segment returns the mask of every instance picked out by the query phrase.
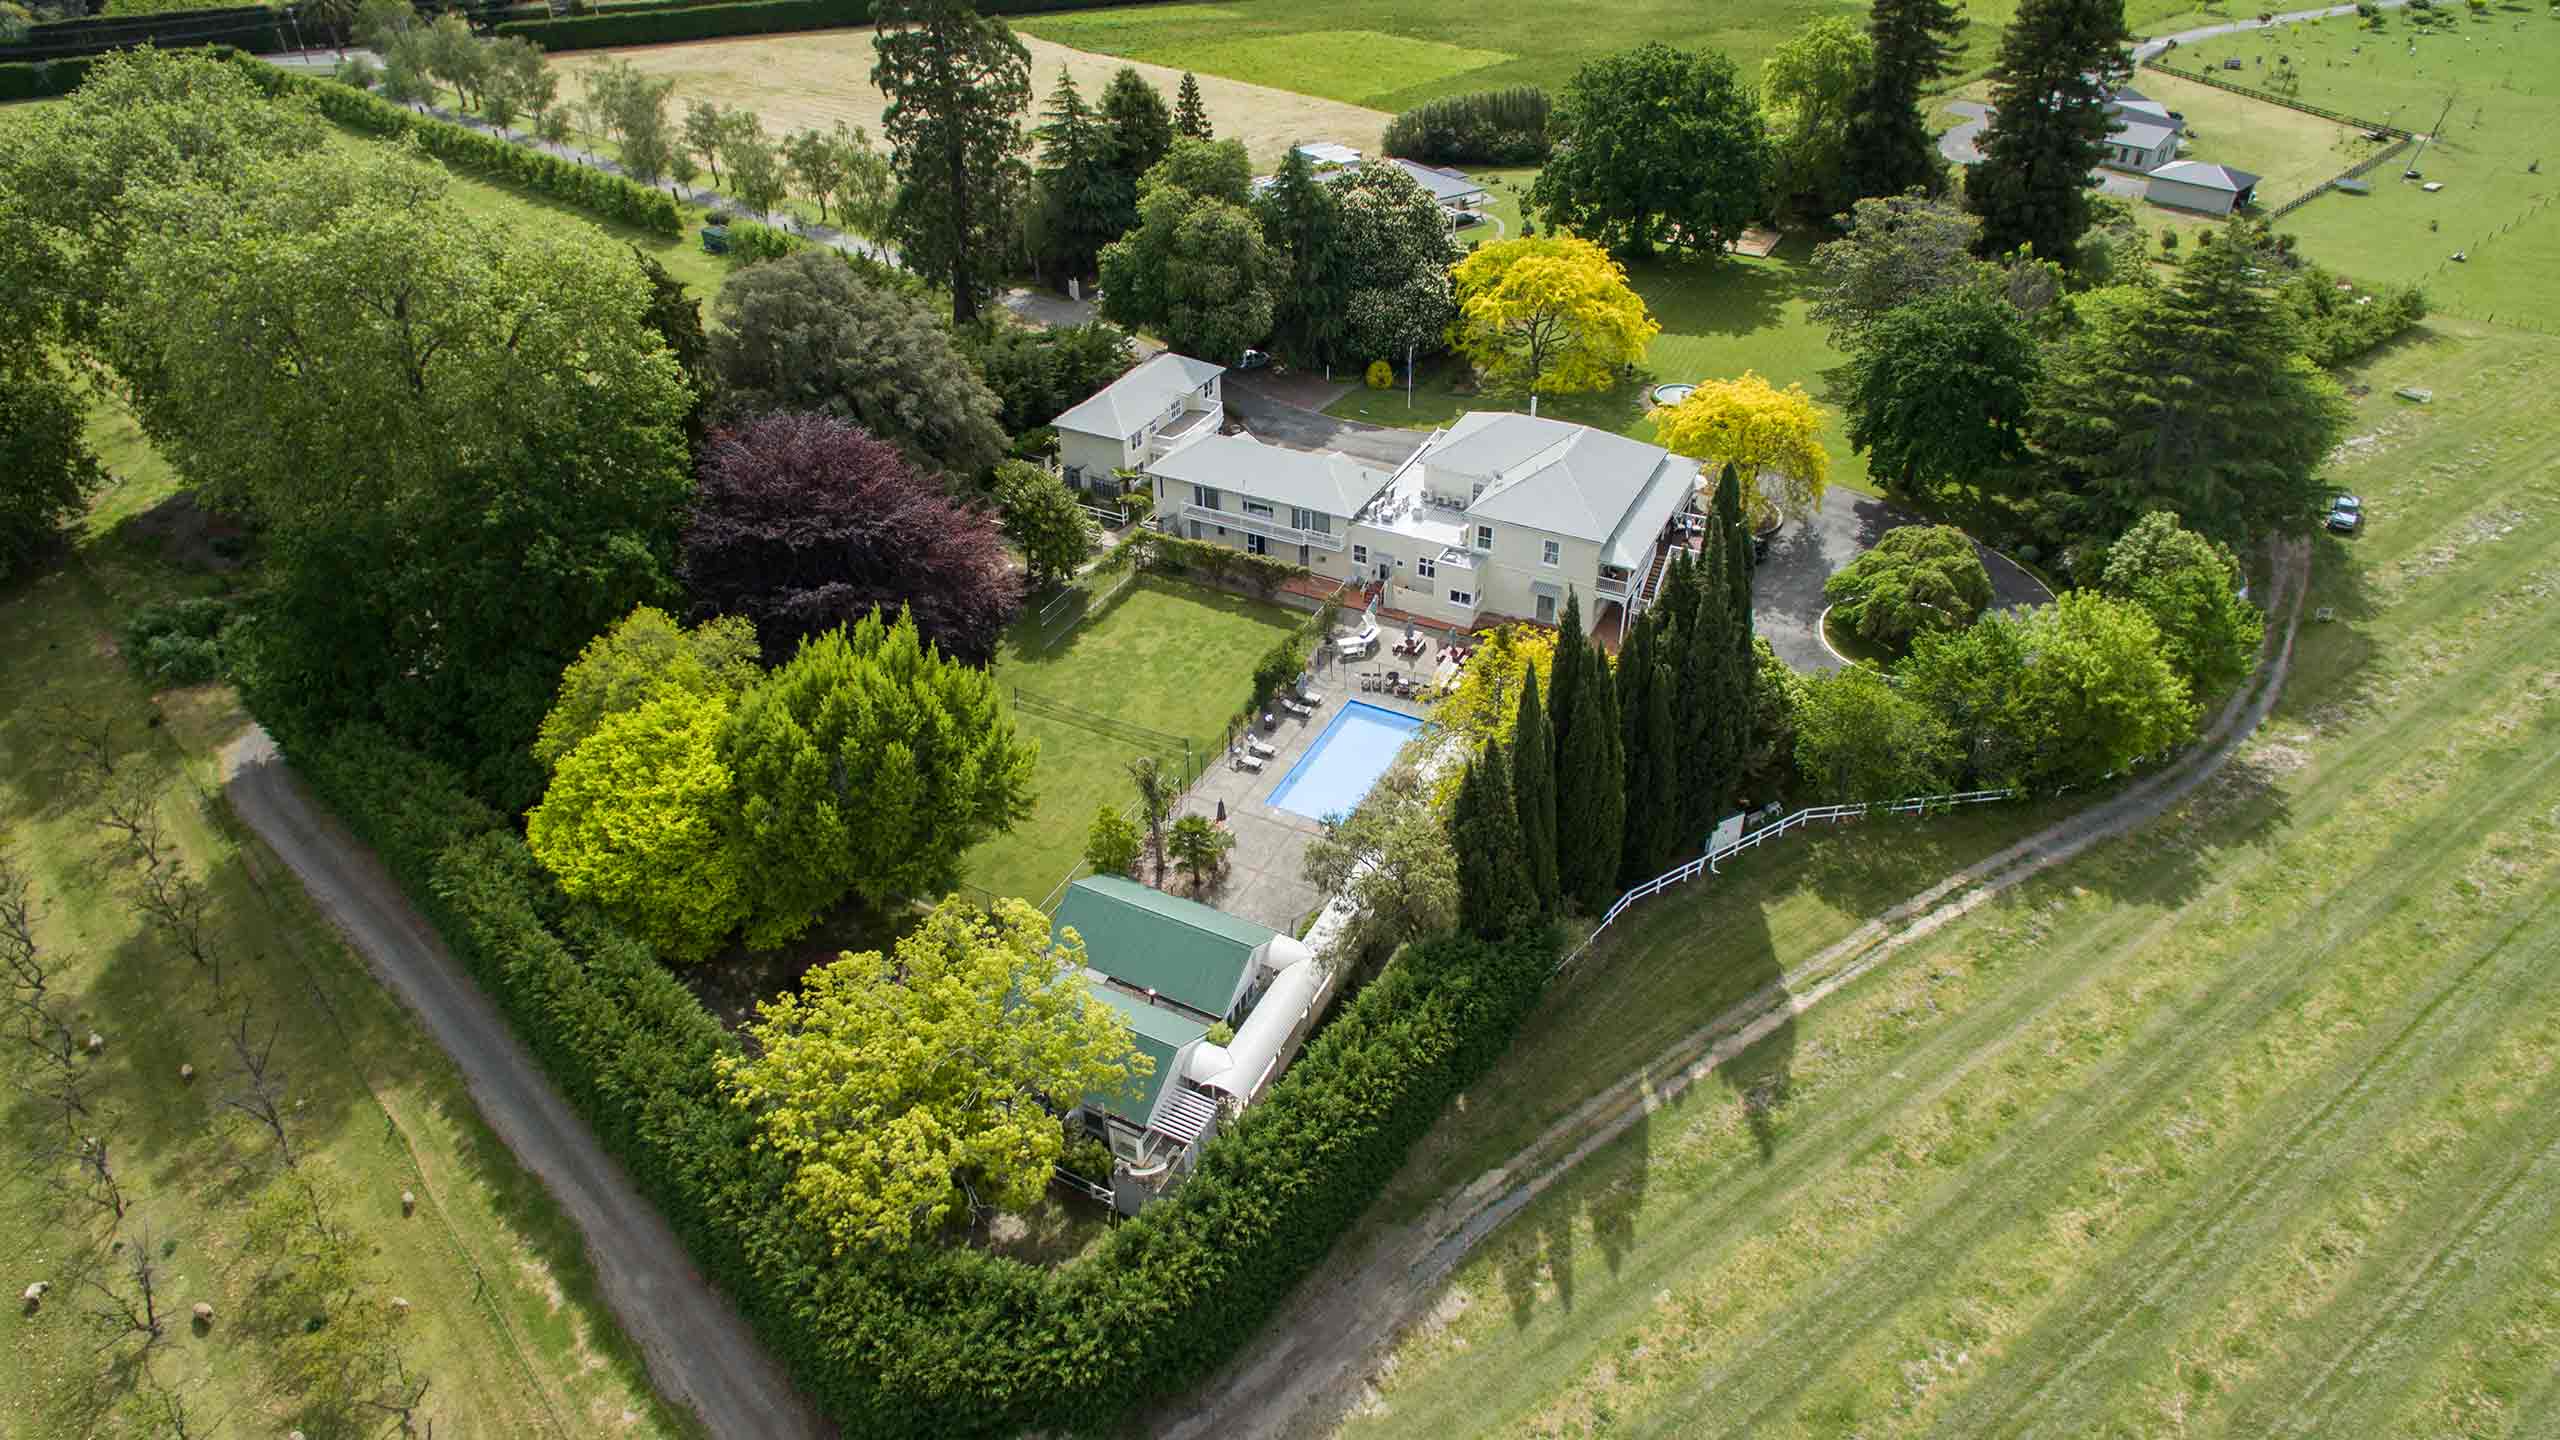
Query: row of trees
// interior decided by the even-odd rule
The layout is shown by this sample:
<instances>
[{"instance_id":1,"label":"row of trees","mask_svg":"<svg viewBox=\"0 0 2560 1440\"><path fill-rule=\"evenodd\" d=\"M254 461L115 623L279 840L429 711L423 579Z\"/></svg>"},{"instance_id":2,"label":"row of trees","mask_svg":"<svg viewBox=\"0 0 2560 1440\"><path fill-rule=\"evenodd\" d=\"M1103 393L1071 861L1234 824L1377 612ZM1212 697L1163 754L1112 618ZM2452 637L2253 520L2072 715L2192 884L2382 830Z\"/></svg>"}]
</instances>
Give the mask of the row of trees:
<instances>
[{"instance_id":1,"label":"row of trees","mask_svg":"<svg viewBox=\"0 0 2560 1440\"><path fill-rule=\"evenodd\" d=\"M1750 607L1751 541L1741 522L1742 485L1729 467L1716 487L1701 551L1675 557L1656 602L1627 627L1615 664L1583 632L1578 595L1570 596L1548 668L1543 702L1535 663L1523 664L1509 736L1469 737L1471 753L1448 810L1448 842L1456 851L1461 919L1468 931L1490 938L1541 924L1564 906L1599 914L1622 892L1698 846L1752 772L1762 673Z\"/></svg>"},{"instance_id":2,"label":"row of trees","mask_svg":"<svg viewBox=\"0 0 2560 1440\"><path fill-rule=\"evenodd\" d=\"M1960 490L2008 505L2028 542L2063 554L2079 580L2109 542L2149 509L2171 509L2208 535L2235 544L2254 533L2310 529L2326 496L2315 469L2344 433L2344 393L2306 357L2302 310L2289 296L2291 255L2256 224L2236 220L2162 283L2140 266L2122 282L2059 299L2062 279L2050 263L2020 255L2003 267L1974 259L1983 230L1978 218L1916 195L1859 203L1848 235L1816 252L1821 288L1813 311L1851 358L1845 397L1852 444L1874 456L1873 474L1914 497L1943 497Z\"/></svg>"}]
</instances>

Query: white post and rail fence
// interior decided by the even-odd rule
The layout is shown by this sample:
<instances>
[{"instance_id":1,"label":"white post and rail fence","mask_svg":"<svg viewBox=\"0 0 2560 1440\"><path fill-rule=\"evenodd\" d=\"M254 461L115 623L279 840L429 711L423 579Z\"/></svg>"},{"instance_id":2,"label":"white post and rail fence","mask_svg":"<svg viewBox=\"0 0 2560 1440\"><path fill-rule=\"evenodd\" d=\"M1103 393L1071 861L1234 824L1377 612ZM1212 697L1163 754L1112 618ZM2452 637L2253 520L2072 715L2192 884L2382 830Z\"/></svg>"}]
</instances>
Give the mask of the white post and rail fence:
<instances>
[{"instance_id":1,"label":"white post and rail fence","mask_svg":"<svg viewBox=\"0 0 2560 1440\"><path fill-rule=\"evenodd\" d=\"M1558 974L1575 964L1616 919L1638 903L1702 875L1719 873L1723 861L1810 824L1851 822L1882 815L1939 813L1964 806L2014 799L2022 793L2012 787L1907 798L1888 802L1862 802L1809 807L1744 833L1745 816L1736 814L1719 823L1702 856L1629 890L1608 908L1595 929L1556 965Z\"/></svg>"}]
</instances>

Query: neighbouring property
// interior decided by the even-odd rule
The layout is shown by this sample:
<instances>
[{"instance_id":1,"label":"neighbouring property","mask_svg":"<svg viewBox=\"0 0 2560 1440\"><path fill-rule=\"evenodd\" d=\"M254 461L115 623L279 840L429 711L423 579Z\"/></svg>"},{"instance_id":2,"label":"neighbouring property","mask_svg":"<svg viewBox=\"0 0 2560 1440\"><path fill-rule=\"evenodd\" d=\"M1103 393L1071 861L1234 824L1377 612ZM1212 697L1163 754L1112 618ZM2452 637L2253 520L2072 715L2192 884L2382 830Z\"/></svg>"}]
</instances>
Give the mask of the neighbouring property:
<instances>
[{"instance_id":1,"label":"neighbouring property","mask_svg":"<svg viewBox=\"0 0 2560 1440\"><path fill-rule=\"evenodd\" d=\"M1153 1070L1117 1093L1087 1095L1079 1113L1088 1130L1108 1143L1114 1159L1111 1201L1122 1213L1135 1213L1188 1171L1219 1122L1223 1106L1245 1107L1267 1089L1325 992L1326 973L1305 944L1285 934L1117 876L1091 876L1069 885L1052 918L1058 934L1072 930L1085 947L1085 979L1093 995L1119 1013ZM1207 1038L1216 1024L1233 1027L1224 1045Z\"/></svg>"},{"instance_id":2,"label":"neighbouring property","mask_svg":"<svg viewBox=\"0 0 2560 1440\"><path fill-rule=\"evenodd\" d=\"M1317 175L1323 177L1355 171L1365 164L1378 163L1399 168L1441 206L1453 228L1480 223L1488 194L1483 185L1458 169L1425 165L1407 158L1385 157L1371 162L1356 148L1335 142L1312 142L1294 146L1296 153L1306 158ZM1273 183L1275 176L1257 176L1252 184L1256 195Z\"/></svg>"},{"instance_id":3,"label":"neighbouring property","mask_svg":"<svg viewBox=\"0 0 2560 1440\"><path fill-rule=\"evenodd\" d=\"M2184 131L2184 117L2130 88L2118 87L2105 106L2111 122L2102 162L2110 167L2146 174L2177 159Z\"/></svg>"},{"instance_id":4,"label":"neighbouring property","mask_svg":"<svg viewBox=\"0 0 2560 1440\"><path fill-rule=\"evenodd\" d=\"M2150 203L2217 216L2226 216L2253 203L2259 176L2221 164L2180 160L2158 167L2149 174L2145 197Z\"/></svg>"},{"instance_id":5,"label":"neighbouring property","mask_svg":"<svg viewBox=\"0 0 2560 1440\"><path fill-rule=\"evenodd\" d=\"M1183 444L1217 432L1223 420L1222 365L1166 352L1149 359L1050 422L1058 434L1058 453L1067 485L1111 499L1122 493L1121 472L1139 470Z\"/></svg>"}]
</instances>

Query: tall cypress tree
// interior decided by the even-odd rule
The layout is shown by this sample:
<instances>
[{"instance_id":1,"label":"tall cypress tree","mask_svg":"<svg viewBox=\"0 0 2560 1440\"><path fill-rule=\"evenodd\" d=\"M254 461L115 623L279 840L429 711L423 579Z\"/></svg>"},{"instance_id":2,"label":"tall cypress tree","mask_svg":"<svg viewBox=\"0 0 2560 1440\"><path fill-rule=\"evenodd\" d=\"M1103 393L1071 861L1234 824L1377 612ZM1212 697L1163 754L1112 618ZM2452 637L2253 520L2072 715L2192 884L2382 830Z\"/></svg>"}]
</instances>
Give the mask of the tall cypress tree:
<instances>
[{"instance_id":1,"label":"tall cypress tree","mask_svg":"<svg viewBox=\"0 0 2560 1440\"><path fill-rule=\"evenodd\" d=\"M1450 830L1458 855L1461 923L1471 932L1487 940L1502 938L1536 913L1536 903L1527 872L1522 835L1505 748L1490 744L1479 760L1470 760L1453 807Z\"/></svg>"},{"instance_id":2,"label":"tall cypress tree","mask_svg":"<svg viewBox=\"0 0 2560 1440\"><path fill-rule=\"evenodd\" d=\"M2021 0L1991 74L1994 118L1981 145L1983 160L1969 171L1965 188L1967 207L1984 221L1980 253L1996 258L2030 245L2036 258L2071 267L2091 216L2086 179L2101 157L2111 123L2104 108L2115 84L2132 69L2122 0Z\"/></svg>"},{"instance_id":3,"label":"tall cypress tree","mask_svg":"<svg viewBox=\"0 0 2560 1440\"><path fill-rule=\"evenodd\" d=\"M1516 717L1510 769L1521 828L1526 878L1540 916L1553 914L1559 899L1557 864L1557 803L1554 761L1546 712L1534 668L1527 668Z\"/></svg>"},{"instance_id":4,"label":"tall cypress tree","mask_svg":"<svg viewBox=\"0 0 2560 1440\"><path fill-rule=\"evenodd\" d=\"M1656 677L1656 654L1660 630L1651 610L1629 623L1615 666L1614 685L1620 720L1621 793L1625 796L1625 829L1628 840L1622 846L1622 857L1633 866L1636 834L1655 825L1650 809L1653 799L1637 789L1646 778L1645 726L1647 705Z\"/></svg>"},{"instance_id":5,"label":"tall cypress tree","mask_svg":"<svg viewBox=\"0 0 2560 1440\"><path fill-rule=\"evenodd\" d=\"M1721 756L1725 743L1722 732L1732 700L1726 685L1726 657L1729 651L1730 588L1723 582L1728 556L1722 523L1711 515L1695 602L1683 631L1680 685L1684 710L1681 718L1680 830L1691 839L1703 839L1719 815L1726 780Z\"/></svg>"},{"instance_id":6,"label":"tall cypress tree","mask_svg":"<svg viewBox=\"0 0 2560 1440\"><path fill-rule=\"evenodd\" d=\"M1007 240L1015 234L1029 172L1019 156L1024 142L1020 116L1030 103L1029 52L1002 20L979 15L966 0L884 0L878 9L873 83L889 101L881 119L898 188L890 222L911 267L949 282L956 325L971 322L1004 268Z\"/></svg>"},{"instance_id":7,"label":"tall cypress tree","mask_svg":"<svg viewBox=\"0 0 2560 1440\"><path fill-rule=\"evenodd\" d=\"M1753 578L1756 562L1752 537L1742 519L1739 481L1728 466L1725 478L1731 492L1720 502L1729 522L1724 526L1725 558L1723 570L1728 586L1728 602L1724 625L1725 644L1721 659L1726 668L1716 687L1729 717L1730 732L1719 744L1719 785L1713 796L1719 814L1732 793L1740 760L1749 746L1757 675Z\"/></svg>"},{"instance_id":8,"label":"tall cypress tree","mask_svg":"<svg viewBox=\"0 0 2560 1440\"><path fill-rule=\"evenodd\" d=\"M1742 510L1740 480L1735 467L1728 463L1721 473L1713 501L1715 527L1723 543L1722 576L1730 593L1729 608L1747 616L1752 604L1752 574L1754 560L1750 529Z\"/></svg>"},{"instance_id":9,"label":"tall cypress tree","mask_svg":"<svg viewBox=\"0 0 2560 1440\"><path fill-rule=\"evenodd\" d=\"M1590 645L1582 627L1578 592L1570 587L1550 671L1549 716L1548 730L1557 765L1557 796L1560 827L1569 787L1564 771L1566 748L1575 717L1576 690L1582 678L1582 660Z\"/></svg>"},{"instance_id":10,"label":"tall cypress tree","mask_svg":"<svg viewBox=\"0 0 2560 1440\"><path fill-rule=\"evenodd\" d=\"M1337 361L1348 326L1349 299L1355 278L1337 193L1317 179L1307 155L1292 147L1269 185L1253 202L1267 244L1289 255L1290 281L1275 298L1273 329L1281 354L1304 366Z\"/></svg>"},{"instance_id":11,"label":"tall cypress tree","mask_svg":"<svg viewBox=\"0 0 2560 1440\"><path fill-rule=\"evenodd\" d=\"M1192 72L1184 71L1180 82L1174 114L1174 125L1177 132L1186 137L1206 141L1214 138L1213 127L1207 115L1196 76Z\"/></svg>"},{"instance_id":12,"label":"tall cypress tree","mask_svg":"<svg viewBox=\"0 0 2560 1440\"><path fill-rule=\"evenodd\" d=\"M1574 714L1559 763L1559 881L1569 898L1588 913L1599 914L1612 902L1622 846L1625 806L1621 744L1613 684L1606 660L1596 649L1585 647L1579 654L1572 693Z\"/></svg>"},{"instance_id":13,"label":"tall cypress tree","mask_svg":"<svg viewBox=\"0 0 2560 1440\"><path fill-rule=\"evenodd\" d=\"M1637 753L1629 767L1632 776L1626 798L1628 813L1626 854L1622 862L1622 878L1628 886L1640 883L1665 869L1673 856L1686 852L1703 837L1687 835L1681 827L1681 758L1677 750L1669 672L1658 670L1655 681L1646 687L1646 703L1641 725L1632 727Z\"/></svg>"},{"instance_id":14,"label":"tall cypress tree","mask_svg":"<svg viewBox=\"0 0 2560 1440\"><path fill-rule=\"evenodd\" d=\"M1919 101L1930 85L1954 75L1959 38L1969 23L1949 0L1873 0L1870 25L1874 64L1868 78L1850 102L1846 169L1856 198L1894 196L1917 187L1935 195L1945 189L1946 166L1926 128Z\"/></svg>"}]
</instances>

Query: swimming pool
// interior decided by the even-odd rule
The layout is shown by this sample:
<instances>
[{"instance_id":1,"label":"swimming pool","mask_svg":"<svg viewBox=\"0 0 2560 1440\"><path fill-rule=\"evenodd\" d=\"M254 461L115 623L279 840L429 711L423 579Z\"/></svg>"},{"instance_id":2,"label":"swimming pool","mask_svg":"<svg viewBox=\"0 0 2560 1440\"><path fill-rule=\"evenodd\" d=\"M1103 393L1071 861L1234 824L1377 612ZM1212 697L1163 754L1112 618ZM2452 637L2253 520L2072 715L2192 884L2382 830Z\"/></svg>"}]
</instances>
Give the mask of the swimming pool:
<instances>
[{"instance_id":1,"label":"swimming pool","mask_svg":"<svg viewBox=\"0 0 2560 1440\"><path fill-rule=\"evenodd\" d=\"M1274 790L1270 802L1274 807L1314 819L1351 812L1390 765L1401 748L1423 724L1421 719L1355 700L1346 704Z\"/></svg>"}]
</instances>

